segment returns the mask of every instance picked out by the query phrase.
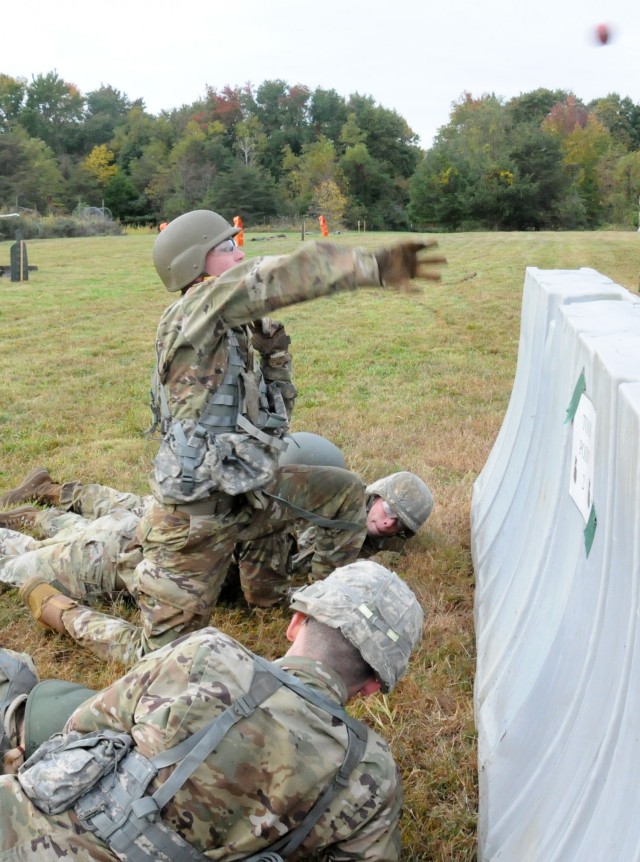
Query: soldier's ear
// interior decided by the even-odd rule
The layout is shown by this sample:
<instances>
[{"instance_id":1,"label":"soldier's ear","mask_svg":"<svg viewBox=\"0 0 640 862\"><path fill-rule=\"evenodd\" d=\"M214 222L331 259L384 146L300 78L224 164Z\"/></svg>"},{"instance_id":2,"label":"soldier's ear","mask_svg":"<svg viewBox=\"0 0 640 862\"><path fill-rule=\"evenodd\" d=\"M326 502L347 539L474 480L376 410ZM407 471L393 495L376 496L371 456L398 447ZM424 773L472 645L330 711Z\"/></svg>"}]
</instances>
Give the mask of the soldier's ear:
<instances>
[{"instance_id":1,"label":"soldier's ear","mask_svg":"<svg viewBox=\"0 0 640 862\"><path fill-rule=\"evenodd\" d=\"M365 696L373 694L380 690L382 684L376 679L372 679L365 683L359 690L359 694Z\"/></svg>"},{"instance_id":2,"label":"soldier's ear","mask_svg":"<svg viewBox=\"0 0 640 862\"><path fill-rule=\"evenodd\" d=\"M289 641L293 643L295 640L301 628L306 622L308 618L307 615L299 611L295 611L287 629L286 636Z\"/></svg>"}]
</instances>

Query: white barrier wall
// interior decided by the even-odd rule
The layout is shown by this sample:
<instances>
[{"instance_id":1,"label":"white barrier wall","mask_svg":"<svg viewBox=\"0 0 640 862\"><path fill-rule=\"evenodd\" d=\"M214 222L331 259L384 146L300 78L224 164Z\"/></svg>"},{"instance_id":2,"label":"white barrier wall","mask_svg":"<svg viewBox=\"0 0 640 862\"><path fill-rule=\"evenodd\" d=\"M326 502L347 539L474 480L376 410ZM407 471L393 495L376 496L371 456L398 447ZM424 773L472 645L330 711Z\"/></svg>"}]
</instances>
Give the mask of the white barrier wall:
<instances>
[{"instance_id":1,"label":"white barrier wall","mask_svg":"<svg viewBox=\"0 0 640 862\"><path fill-rule=\"evenodd\" d=\"M475 699L479 772L479 862L631 862L640 856L640 299L593 270L553 271L526 269L519 351L513 390L505 419L489 458L474 486L471 513L472 549L476 578L475 616L477 648Z\"/></svg>"}]
</instances>

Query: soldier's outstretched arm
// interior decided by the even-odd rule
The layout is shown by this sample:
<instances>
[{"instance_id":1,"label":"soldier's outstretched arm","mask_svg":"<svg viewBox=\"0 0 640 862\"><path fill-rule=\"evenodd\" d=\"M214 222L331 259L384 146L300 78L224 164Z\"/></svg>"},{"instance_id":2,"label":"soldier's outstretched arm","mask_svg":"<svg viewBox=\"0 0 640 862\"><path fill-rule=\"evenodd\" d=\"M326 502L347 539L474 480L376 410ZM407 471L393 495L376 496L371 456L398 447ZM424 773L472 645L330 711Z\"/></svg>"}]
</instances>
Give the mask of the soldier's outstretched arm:
<instances>
[{"instance_id":1,"label":"soldier's outstretched arm","mask_svg":"<svg viewBox=\"0 0 640 862\"><path fill-rule=\"evenodd\" d=\"M439 278L436 268L445 262L444 258L422 253L436 245L435 240L403 242L374 251L328 243L309 243L287 256L246 261L217 278L212 298L206 297L210 305L213 300L219 314L227 326L241 325L271 314L278 309L322 296L366 286L381 286L405 290L415 278Z\"/></svg>"}]
</instances>

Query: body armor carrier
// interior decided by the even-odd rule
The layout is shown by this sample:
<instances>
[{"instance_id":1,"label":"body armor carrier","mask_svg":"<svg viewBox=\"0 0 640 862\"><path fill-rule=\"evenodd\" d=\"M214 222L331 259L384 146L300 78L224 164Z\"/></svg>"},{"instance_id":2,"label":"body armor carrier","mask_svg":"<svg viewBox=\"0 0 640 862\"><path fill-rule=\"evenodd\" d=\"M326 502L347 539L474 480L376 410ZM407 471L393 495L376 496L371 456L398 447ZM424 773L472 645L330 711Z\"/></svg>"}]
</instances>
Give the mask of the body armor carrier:
<instances>
[{"instance_id":1,"label":"body armor carrier","mask_svg":"<svg viewBox=\"0 0 640 862\"><path fill-rule=\"evenodd\" d=\"M244 858L241 862L279 862L298 848L340 790L347 786L350 774L362 759L367 743L367 728L331 699L315 691L278 666L254 655L254 673L249 691L237 699L210 723L171 749L148 758L135 751L130 734L107 731L85 734L69 743L66 750L96 747L101 744L118 752L112 768L105 771L95 784L67 807L73 807L83 828L96 834L124 862L173 862L178 859L188 862L206 862L207 858L159 819L161 810L195 771L217 747L230 728L251 714L283 684L297 695L341 721L346 726L348 737L347 750L342 764L298 826L258 853ZM161 768L176 766L168 779L152 794L146 795L147 787ZM32 782L28 791L24 783L23 788L38 808L38 782ZM54 761L54 774L59 775L60 770ZM29 768L28 761L22 768L21 773Z\"/></svg>"},{"instance_id":2,"label":"body armor carrier","mask_svg":"<svg viewBox=\"0 0 640 862\"><path fill-rule=\"evenodd\" d=\"M187 436L180 421L172 418L164 386L160 382L156 365L151 392L151 404L153 423L148 433L152 433L158 428L164 439L170 430L179 445L178 453L181 469L181 493L187 498L193 493L196 467L202 462L204 445L207 438L212 439L219 435L237 433L245 433L267 446L279 451L285 448L287 444L279 438L289 425L283 398L278 388L275 384L267 385L260 372L257 380L254 371L245 369L247 365L240 351L238 340L233 330L229 329L226 334L229 346L227 369L221 384L209 397L191 433Z\"/></svg>"}]
</instances>

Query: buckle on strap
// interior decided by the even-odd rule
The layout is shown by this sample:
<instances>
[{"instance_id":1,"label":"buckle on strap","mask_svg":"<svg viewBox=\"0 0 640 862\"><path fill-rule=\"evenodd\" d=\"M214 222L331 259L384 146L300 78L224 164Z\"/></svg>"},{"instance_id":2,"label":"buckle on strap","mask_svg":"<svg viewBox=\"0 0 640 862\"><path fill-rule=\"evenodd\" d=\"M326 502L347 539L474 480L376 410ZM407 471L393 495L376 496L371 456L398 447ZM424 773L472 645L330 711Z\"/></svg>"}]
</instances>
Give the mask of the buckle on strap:
<instances>
[{"instance_id":1,"label":"buckle on strap","mask_svg":"<svg viewBox=\"0 0 640 862\"><path fill-rule=\"evenodd\" d=\"M283 451L289 442L265 433L259 429L244 416L239 412L236 421L237 426L243 430L248 434L263 443L279 451Z\"/></svg>"}]
</instances>

